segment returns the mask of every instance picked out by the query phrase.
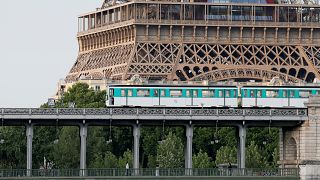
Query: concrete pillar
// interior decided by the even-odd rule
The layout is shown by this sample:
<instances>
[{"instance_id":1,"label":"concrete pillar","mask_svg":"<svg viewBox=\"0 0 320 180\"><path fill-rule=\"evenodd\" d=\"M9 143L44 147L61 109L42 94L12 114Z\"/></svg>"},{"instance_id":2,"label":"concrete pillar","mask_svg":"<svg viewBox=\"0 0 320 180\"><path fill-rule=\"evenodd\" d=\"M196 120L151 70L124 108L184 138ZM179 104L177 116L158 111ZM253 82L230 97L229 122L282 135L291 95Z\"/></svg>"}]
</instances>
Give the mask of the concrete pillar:
<instances>
[{"instance_id":1,"label":"concrete pillar","mask_svg":"<svg viewBox=\"0 0 320 180\"><path fill-rule=\"evenodd\" d=\"M134 144L133 155L134 153L133 162L133 168L135 169L139 169L139 155L140 139L140 126L139 124L135 124L134 126L133 124L133 130Z\"/></svg>"},{"instance_id":2,"label":"concrete pillar","mask_svg":"<svg viewBox=\"0 0 320 180\"><path fill-rule=\"evenodd\" d=\"M241 125L240 127L239 125L239 132L240 146L239 144L240 148L240 168L245 168L245 163L246 155L245 157L246 146L245 148L246 142L246 127Z\"/></svg>"},{"instance_id":3,"label":"concrete pillar","mask_svg":"<svg viewBox=\"0 0 320 180\"><path fill-rule=\"evenodd\" d=\"M32 149L33 133L33 126L32 124L28 124L26 125L26 129L27 145L27 176L31 176L32 168Z\"/></svg>"},{"instance_id":4,"label":"concrete pillar","mask_svg":"<svg viewBox=\"0 0 320 180\"><path fill-rule=\"evenodd\" d=\"M192 169L192 148L193 132L193 126L191 125L187 125L186 128L186 140L187 140L186 144L185 161L185 168L188 169Z\"/></svg>"},{"instance_id":5,"label":"concrete pillar","mask_svg":"<svg viewBox=\"0 0 320 180\"><path fill-rule=\"evenodd\" d=\"M240 168L241 164L240 162L241 162L240 147L240 139L239 134L239 130L237 127L236 132L236 134L237 146L236 145L237 151L237 168Z\"/></svg>"},{"instance_id":6,"label":"concrete pillar","mask_svg":"<svg viewBox=\"0 0 320 180\"><path fill-rule=\"evenodd\" d=\"M81 126L80 124L80 172L81 170L80 174L81 176L85 176L86 162L86 144L87 132L87 128L88 128L86 124L82 124Z\"/></svg>"}]
</instances>

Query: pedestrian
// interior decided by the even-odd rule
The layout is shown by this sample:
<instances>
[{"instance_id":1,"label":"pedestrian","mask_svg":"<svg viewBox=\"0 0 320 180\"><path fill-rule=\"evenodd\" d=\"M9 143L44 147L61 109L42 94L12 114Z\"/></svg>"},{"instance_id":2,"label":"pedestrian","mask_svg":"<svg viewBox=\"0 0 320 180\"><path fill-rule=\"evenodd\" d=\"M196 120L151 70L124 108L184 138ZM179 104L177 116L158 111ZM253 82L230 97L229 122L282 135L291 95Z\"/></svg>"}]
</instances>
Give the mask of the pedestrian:
<instances>
[{"instance_id":1,"label":"pedestrian","mask_svg":"<svg viewBox=\"0 0 320 180\"><path fill-rule=\"evenodd\" d=\"M129 176L129 165L127 161L126 166L126 176Z\"/></svg>"},{"instance_id":2,"label":"pedestrian","mask_svg":"<svg viewBox=\"0 0 320 180\"><path fill-rule=\"evenodd\" d=\"M232 168L232 166L230 162L228 164L228 175L231 176L232 172L231 174Z\"/></svg>"}]
</instances>

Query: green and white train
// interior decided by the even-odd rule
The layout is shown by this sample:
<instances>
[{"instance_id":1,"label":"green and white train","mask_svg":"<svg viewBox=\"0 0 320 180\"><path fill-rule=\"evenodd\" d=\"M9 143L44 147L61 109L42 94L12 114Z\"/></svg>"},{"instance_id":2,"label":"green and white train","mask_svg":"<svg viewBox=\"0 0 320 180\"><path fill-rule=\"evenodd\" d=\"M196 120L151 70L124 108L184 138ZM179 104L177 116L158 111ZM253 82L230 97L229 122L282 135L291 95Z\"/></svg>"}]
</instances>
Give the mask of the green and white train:
<instances>
[{"instance_id":1,"label":"green and white train","mask_svg":"<svg viewBox=\"0 0 320 180\"><path fill-rule=\"evenodd\" d=\"M320 86L308 86L304 87L300 86L240 86L242 87L234 86L203 86L183 85L185 86L177 85L114 85L107 85L107 106L158 106L181 107L195 106L202 107L280 107L295 107L299 108L304 107L304 103L307 102L310 95L320 94Z\"/></svg>"}]
</instances>

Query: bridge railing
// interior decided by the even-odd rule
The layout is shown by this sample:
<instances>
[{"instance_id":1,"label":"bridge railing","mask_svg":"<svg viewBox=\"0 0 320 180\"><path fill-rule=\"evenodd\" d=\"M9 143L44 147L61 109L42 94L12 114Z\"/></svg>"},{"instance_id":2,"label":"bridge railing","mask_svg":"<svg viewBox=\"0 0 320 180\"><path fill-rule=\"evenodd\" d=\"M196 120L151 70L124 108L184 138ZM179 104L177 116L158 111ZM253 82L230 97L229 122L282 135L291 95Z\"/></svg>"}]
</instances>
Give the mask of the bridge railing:
<instances>
[{"instance_id":1,"label":"bridge railing","mask_svg":"<svg viewBox=\"0 0 320 180\"><path fill-rule=\"evenodd\" d=\"M224 108L204 108L196 107L184 108L148 107L133 108L117 107L110 107L106 108L89 108L85 109L79 108L63 108L59 109L51 108L46 109L44 108L6 108L0 109L0 114L3 115L155 115L153 116L162 115L180 115L185 116L183 115L208 116L307 116L308 112L306 108L282 108L272 109L264 108L266 109L259 108L256 109L252 108L248 109L232 108L228 109Z\"/></svg>"},{"instance_id":2,"label":"bridge railing","mask_svg":"<svg viewBox=\"0 0 320 180\"><path fill-rule=\"evenodd\" d=\"M241 169L233 168L219 168L197 169L164 169L160 168L142 169L128 169L130 170L123 169L119 169L111 168L109 169L51 169L45 170L47 169L28 170L24 169L20 170L0 170L0 177L25 177L29 175L33 177L75 177L80 176L95 177L99 177L132 176L193 176L256 176L254 177L263 176L270 176L283 177L281 176L290 177L295 177L299 176L299 168L270 169L250 168Z\"/></svg>"}]
</instances>

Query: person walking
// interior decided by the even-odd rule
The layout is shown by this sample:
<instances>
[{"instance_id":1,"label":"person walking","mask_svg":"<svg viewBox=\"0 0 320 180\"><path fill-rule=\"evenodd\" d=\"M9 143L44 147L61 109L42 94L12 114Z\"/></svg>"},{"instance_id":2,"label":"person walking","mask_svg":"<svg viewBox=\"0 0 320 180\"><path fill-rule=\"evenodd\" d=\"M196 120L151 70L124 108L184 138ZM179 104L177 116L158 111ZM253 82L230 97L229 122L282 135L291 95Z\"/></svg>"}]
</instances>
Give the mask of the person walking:
<instances>
[{"instance_id":1,"label":"person walking","mask_svg":"<svg viewBox=\"0 0 320 180\"><path fill-rule=\"evenodd\" d=\"M129 165L127 161L126 166L126 176L129 176Z\"/></svg>"},{"instance_id":2,"label":"person walking","mask_svg":"<svg viewBox=\"0 0 320 180\"><path fill-rule=\"evenodd\" d=\"M231 176L232 174L232 166L230 162L228 164L228 176Z\"/></svg>"}]
</instances>

